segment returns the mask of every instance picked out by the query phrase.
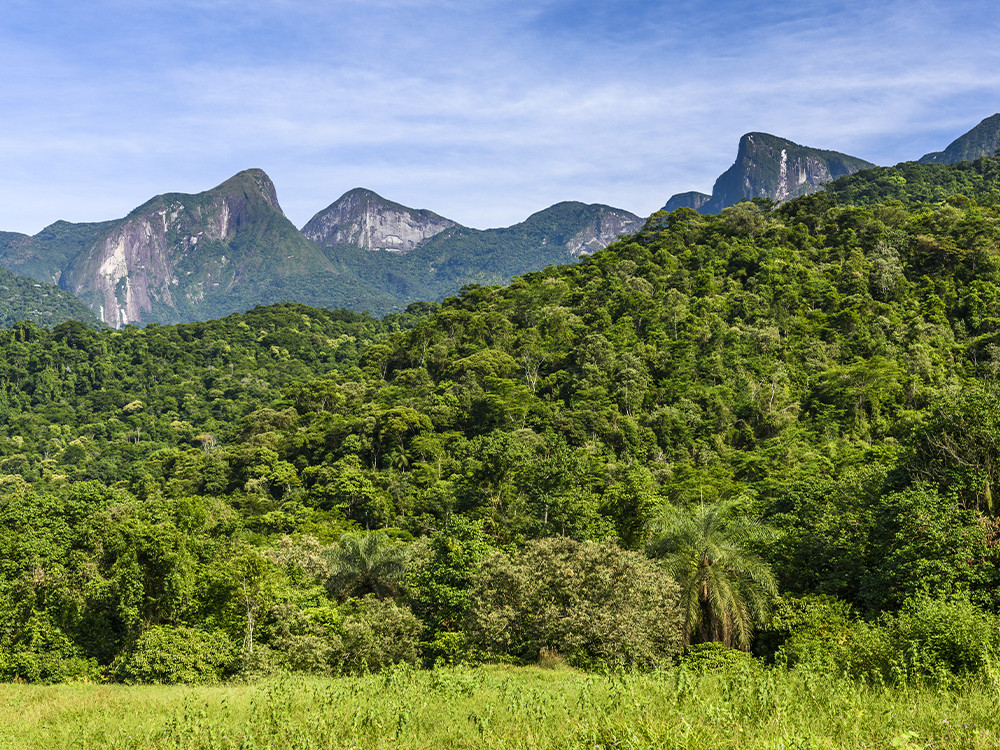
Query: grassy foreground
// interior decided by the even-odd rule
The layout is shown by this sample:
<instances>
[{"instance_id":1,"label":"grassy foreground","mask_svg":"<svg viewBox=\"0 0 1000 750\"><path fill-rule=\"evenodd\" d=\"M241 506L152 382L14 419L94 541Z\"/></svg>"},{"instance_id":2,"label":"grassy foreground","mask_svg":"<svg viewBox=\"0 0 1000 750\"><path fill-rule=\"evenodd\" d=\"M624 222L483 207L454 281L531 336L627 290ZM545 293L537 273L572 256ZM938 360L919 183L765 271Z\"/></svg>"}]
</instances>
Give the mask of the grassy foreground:
<instances>
[{"instance_id":1,"label":"grassy foreground","mask_svg":"<svg viewBox=\"0 0 1000 750\"><path fill-rule=\"evenodd\" d=\"M885 689L853 684L816 675L753 670L729 675L697 675L680 668L659 674L595 675L560 669L494 667L423 670L400 669L369 677L333 679L281 678L252 684L193 687L94 685L0 685L0 748L498 748L770 748L1000 748L1000 695L994 685L974 684L948 689L919 688Z\"/></svg>"}]
</instances>

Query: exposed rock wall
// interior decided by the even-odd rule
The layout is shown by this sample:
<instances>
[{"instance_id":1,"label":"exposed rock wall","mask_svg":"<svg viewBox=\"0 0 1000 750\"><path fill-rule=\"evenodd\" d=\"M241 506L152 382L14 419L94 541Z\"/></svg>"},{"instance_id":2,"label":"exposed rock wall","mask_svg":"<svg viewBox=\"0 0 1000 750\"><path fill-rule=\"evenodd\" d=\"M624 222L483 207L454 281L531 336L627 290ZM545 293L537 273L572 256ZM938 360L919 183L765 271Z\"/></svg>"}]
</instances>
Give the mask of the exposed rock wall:
<instances>
[{"instance_id":1,"label":"exposed rock wall","mask_svg":"<svg viewBox=\"0 0 1000 750\"><path fill-rule=\"evenodd\" d=\"M457 223L426 210L414 210L384 199L371 191L359 188L349 192L315 216L303 227L302 232L305 237L322 246L352 245L369 250L384 250L403 253L409 252L430 238L451 227Z\"/></svg>"},{"instance_id":2,"label":"exposed rock wall","mask_svg":"<svg viewBox=\"0 0 1000 750\"><path fill-rule=\"evenodd\" d=\"M599 215L589 224L572 237L566 245L570 254L576 256L592 253L605 248L620 236L637 232L643 226L643 220L635 215L625 211L610 209Z\"/></svg>"}]
</instances>

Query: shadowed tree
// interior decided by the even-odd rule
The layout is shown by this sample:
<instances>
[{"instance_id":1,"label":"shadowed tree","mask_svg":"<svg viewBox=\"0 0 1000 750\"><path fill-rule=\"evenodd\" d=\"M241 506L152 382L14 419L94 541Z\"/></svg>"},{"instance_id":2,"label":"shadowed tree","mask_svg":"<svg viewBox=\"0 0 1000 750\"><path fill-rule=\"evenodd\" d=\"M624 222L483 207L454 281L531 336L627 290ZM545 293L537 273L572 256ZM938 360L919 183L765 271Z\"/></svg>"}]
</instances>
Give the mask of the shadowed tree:
<instances>
[{"instance_id":1,"label":"shadowed tree","mask_svg":"<svg viewBox=\"0 0 1000 750\"><path fill-rule=\"evenodd\" d=\"M772 597L777 594L776 579L769 565L749 549L749 545L772 538L775 531L759 522L737 515L735 502L722 502L697 506L688 511L675 510L652 524L653 537L648 548L649 555L663 559L666 571L681 585L680 604L684 617L685 642L719 641L728 646L748 650L752 638L754 625L765 617Z\"/></svg>"},{"instance_id":2,"label":"shadowed tree","mask_svg":"<svg viewBox=\"0 0 1000 750\"><path fill-rule=\"evenodd\" d=\"M373 595L380 599L394 596L399 592L405 568L406 551L403 547L393 544L386 533L377 532L366 534L344 534L337 545L326 550L324 554L329 566L327 586L332 594L343 597Z\"/></svg>"}]
</instances>

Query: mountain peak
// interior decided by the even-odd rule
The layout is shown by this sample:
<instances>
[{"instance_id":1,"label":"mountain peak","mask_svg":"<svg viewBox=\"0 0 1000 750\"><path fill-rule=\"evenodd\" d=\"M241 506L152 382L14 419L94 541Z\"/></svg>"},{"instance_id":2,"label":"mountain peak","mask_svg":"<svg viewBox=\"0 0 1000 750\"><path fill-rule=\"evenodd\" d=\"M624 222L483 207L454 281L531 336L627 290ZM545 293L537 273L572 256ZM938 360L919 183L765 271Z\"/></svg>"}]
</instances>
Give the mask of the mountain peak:
<instances>
[{"instance_id":1,"label":"mountain peak","mask_svg":"<svg viewBox=\"0 0 1000 750\"><path fill-rule=\"evenodd\" d=\"M428 239L457 224L428 210L410 208L388 200L366 188L358 187L347 192L325 209L314 216L302 229L302 235L322 246L351 245L368 250L383 250L406 253L421 245Z\"/></svg>"},{"instance_id":2,"label":"mountain peak","mask_svg":"<svg viewBox=\"0 0 1000 750\"><path fill-rule=\"evenodd\" d=\"M993 156L1000 148L1000 112L981 121L978 125L949 144L944 151L927 154L920 158L920 163L953 163L972 160L985 156Z\"/></svg>"},{"instance_id":3,"label":"mountain peak","mask_svg":"<svg viewBox=\"0 0 1000 750\"><path fill-rule=\"evenodd\" d=\"M275 186L272 180L261 168L250 168L239 172L214 188L206 192L210 194L218 194L233 195L241 193L251 200L257 197L263 198L267 205L283 213L278 200Z\"/></svg>"},{"instance_id":4,"label":"mountain peak","mask_svg":"<svg viewBox=\"0 0 1000 750\"><path fill-rule=\"evenodd\" d=\"M763 132L748 132L740 138L736 162L716 180L710 200L702 194L692 192L674 195L666 205L674 208L686 205L706 214L716 213L735 203L760 197L782 202L819 189L824 184L838 177L875 165L864 160L838 152L806 147L784 138Z\"/></svg>"},{"instance_id":5,"label":"mountain peak","mask_svg":"<svg viewBox=\"0 0 1000 750\"><path fill-rule=\"evenodd\" d=\"M99 226L101 234L88 237L65 267L59 283L82 298L108 325L118 327L135 322L170 321L190 316L190 310L212 306L224 314L233 311L245 291L251 302L256 276L312 275L330 266L316 248L302 238L281 210L273 183L262 169L249 169L240 172L210 190L195 194L171 193L156 196L118 221Z\"/></svg>"}]
</instances>

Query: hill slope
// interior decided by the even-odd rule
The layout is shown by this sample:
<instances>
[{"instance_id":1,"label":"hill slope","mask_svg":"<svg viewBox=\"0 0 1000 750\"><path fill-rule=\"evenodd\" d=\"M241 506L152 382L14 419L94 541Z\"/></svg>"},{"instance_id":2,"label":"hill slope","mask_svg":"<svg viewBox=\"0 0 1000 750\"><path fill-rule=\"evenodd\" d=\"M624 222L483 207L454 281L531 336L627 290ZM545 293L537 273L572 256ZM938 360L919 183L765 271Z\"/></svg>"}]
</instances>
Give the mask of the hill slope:
<instances>
[{"instance_id":1,"label":"hill slope","mask_svg":"<svg viewBox=\"0 0 1000 750\"><path fill-rule=\"evenodd\" d=\"M4 268L0 268L0 327L7 328L21 321L30 321L38 325L56 325L68 320L76 320L96 327L100 323L95 315L75 296L52 284L43 283L31 278L14 274Z\"/></svg>"},{"instance_id":2,"label":"hill slope","mask_svg":"<svg viewBox=\"0 0 1000 750\"><path fill-rule=\"evenodd\" d=\"M374 631L394 646L402 637L431 664L443 654L464 656L469 616L501 614L469 594L485 565L509 604L506 559L542 536L563 548L600 539L602 561L640 557L612 545L642 550L660 524L721 501L744 519L762 518L776 529L755 550L777 576L791 613L805 613L807 633L830 612L846 646L884 641L894 621L933 635L1000 610L1000 503L1000 201L992 189L1000 158L950 165L916 165L935 187L961 181L965 191L936 202L877 200L877 180L861 205L822 191L773 207L743 203L707 217L687 208L654 214L639 233L575 262L526 275L504 288L471 287L441 304L384 320L287 304L205 323L95 331L70 323L42 330L28 324L0 333L0 602L4 604L1 673L11 679L133 678L122 666L148 664L169 653L236 654L250 634L270 665L325 673L349 668ZM397 598L337 601L335 560L343 532L380 529L410 547L408 591ZM534 658L538 644L522 651L509 615L496 632L498 654ZM564 567L565 577L617 590L623 577ZM845 628L852 609L870 616L857 630ZM901 173L886 172L885 185L908 184Z\"/></svg>"},{"instance_id":3,"label":"hill slope","mask_svg":"<svg viewBox=\"0 0 1000 750\"><path fill-rule=\"evenodd\" d=\"M985 156L995 156L1000 148L1000 113L987 117L975 127L955 140L941 152L936 152L924 155L919 161L923 163L953 163L972 160Z\"/></svg>"}]
</instances>

